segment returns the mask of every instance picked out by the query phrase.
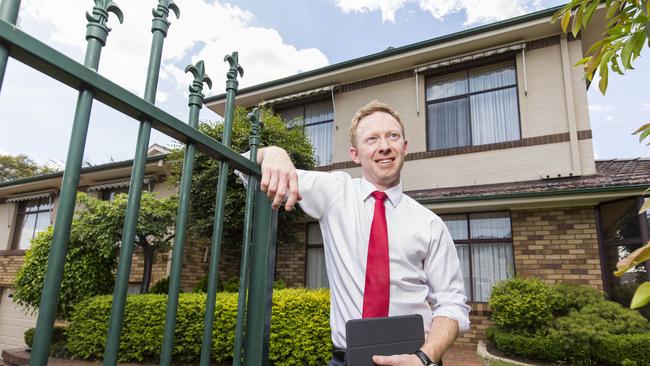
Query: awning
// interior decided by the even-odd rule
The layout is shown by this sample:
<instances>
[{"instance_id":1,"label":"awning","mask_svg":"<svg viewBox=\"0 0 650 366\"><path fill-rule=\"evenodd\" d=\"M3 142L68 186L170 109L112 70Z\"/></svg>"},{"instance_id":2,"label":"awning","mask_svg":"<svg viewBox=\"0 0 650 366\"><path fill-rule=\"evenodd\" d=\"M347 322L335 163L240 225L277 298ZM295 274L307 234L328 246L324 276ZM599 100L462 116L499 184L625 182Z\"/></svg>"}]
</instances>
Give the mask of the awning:
<instances>
[{"instance_id":1,"label":"awning","mask_svg":"<svg viewBox=\"0 0 650 366\"><path fill-rule=\"evenodd\" d=\"M52 196L56 194L56 191L50 190L49 191L45 191L28 194L16 196L8 198L5 202L10 203L15 203L32 200L43 198L46 198Z\"/></svg>"},{"instance_id":2,"label":"awning","mask_svg":"<svg viewBox=\"0 0 650 366\"><path fill-rule=\"evenodd\" d=\"M128 187L130 186L130 179L126 179L122 180L118 180L106 182L92 186L87 189L88 192L119 188ZM147 184L151 181L151 177L145 177L143 180L143 184Z\"/></svg>"},{"instance_id":3,"label":"awning","mask_svg":"<svg viewBox=\"0 0 650 366\"><path fill-rule=\"evenodd\" d=\"M467 54L445 59L439 60L435 62L415 67L414 72L419 73L438 68L470 61L512 51L524 50L526 46L526 42L517 42L519 43L508 44Z\"/></svg>"},{"instance_id":4,"label":"awning","mask_svg":"<svg viewBox=\"0 0 650 366\"><path fill-rule=\"evenodd\" d=\"M269 105L287 102L302 99L313 96L330 93L338 88L340 86L337 84L328 86L310 90L277 98L272 99L261 102L259 106Z\"/></svg>"}]
</instances>

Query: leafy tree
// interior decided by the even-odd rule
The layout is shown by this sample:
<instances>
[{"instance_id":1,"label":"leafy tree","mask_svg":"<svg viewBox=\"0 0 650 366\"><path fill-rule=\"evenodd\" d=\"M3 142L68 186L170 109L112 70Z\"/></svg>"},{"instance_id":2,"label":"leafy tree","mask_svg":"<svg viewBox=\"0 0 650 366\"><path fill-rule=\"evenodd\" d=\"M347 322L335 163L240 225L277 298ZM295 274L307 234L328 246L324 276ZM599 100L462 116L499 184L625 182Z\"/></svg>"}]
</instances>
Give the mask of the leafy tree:
<instances>
[{"instance_id":1,"label":"leafy tree","mask_svg":"<svg viewBox=\"0 0 650 366\"><path fill-rule=\"evenodd\" d=\"M15 156L9 155L0 155L0 182L8 181L10 180L55 172L55 170L45 166L40 166L27 156L20 154Z\"/></svg>"},{"instance_id":2,"label":"leafy tree","mask_svg":"<svg viewBox=\"0 0 650 366\"><path fill-rule=\"evenodd\" d=\"M147 192L142 192L139 214L134 244L144 250L144 272L140 292L145 294L150 287L152 267L156 252L162 250L168 250L171 244L171 240L174 236L172 229L175 221L177 210L177 196L160 199L156 198L154 194ZM84 194L79 194L78 201L86 208L80 212L78 225L84 226L80 231L81 241L106 245L119 246L121 240L128 198L128 194L118 194L112 201L99 200Z\"/></svg>"},{"instance_id":3,"label":"leafy tree","mask_svg":"<svg viewBox=\"0 0 650 366\"><path fill-rule=\"evenodd\" d=\"M194 166L189 214L190 231L197 236L210 237L212 232L215 204L216 188L220 162L203 154L197 154ZM301 126L288 127L284 121L269 110L261 110L261 118L263 125L261 132L261 147L273 145L282 147L288 152L297 168L304 169L314 168L314 161L312 147ZM235 249L241 246L246 192L238 177L231 171L228 177L228 189L226 199L223 232L223 246L227 249ZM250 124L247 118L247 110L238 106L234 112L232 138L232 149L243 152L249 149ZM290 212L279 210L278 241L288 244L294 240L293 231L284 229L295 227L295 222L303 216L297 209ZM172 180L180 182L184 149L177 149L172 152L169 160L172 161ZM202 122L198 129L221 142L223 132L223 123Z\"/></svg>"},{"instance_id":4,"label":"leafy tree","mask_svg":"<svg viewBox=\"0 0 650 366\"><path fill-rule=\"evenodd\" d=\"M645 45L650 46L650 26L649 9L650 3L646 0L606 0L605 3L607 23L602 38L592 45L583 59L577 63L583 65L586 79L591 81L597 71L600 78L599 87L602 94L606 92L610 70L623 76L624 71L633 69L632 63L641 53ZM578 35L581 29L586 29L592 18L599 4L604 2L601 0L572 0L553 15L552 21L560 20L563 31L567 32L569 28L574 37ZM639 134L640 142L650 135L650 122L640 127L634 134Z\"/></svg>"},{"instance_id":5,"label":"leafy tree","mask_svg":"<svg viewBox=\"0 0 650 366\"><path fill-rule=\"evenodd\" d=\"M93 198L80 192L77 200L82 206L73 220L61 287L61 293L57 311L57 318L68 319L75 304L89 297L112 293L117 260L128 195L123 194L117 195L113 201L104 201ZM141 287L141 293L148 290L155 251L167 249L172 235L169 229L173 224L176 214L177 204L175 198L157 199L150 193L143 191L139 218L136 233L135 244L143 248L145 255L145 270ZM40 233L32 240L31 247L26 251L25 260L16 278L15 302L33 310L38 309L50 249L54 231L50 227L47 231Z\"/></svg>"}]
</instances>

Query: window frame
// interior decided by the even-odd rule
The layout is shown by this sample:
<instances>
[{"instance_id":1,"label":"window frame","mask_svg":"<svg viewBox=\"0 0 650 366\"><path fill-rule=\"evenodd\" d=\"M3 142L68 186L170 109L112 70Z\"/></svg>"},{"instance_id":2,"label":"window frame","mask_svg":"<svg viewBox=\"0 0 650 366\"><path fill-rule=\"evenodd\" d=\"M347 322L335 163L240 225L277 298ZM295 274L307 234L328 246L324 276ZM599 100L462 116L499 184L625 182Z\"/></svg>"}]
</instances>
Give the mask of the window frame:
<instances>
[{"instance_id":1,"label":"window frame","mask_svg":"<svg viewBox=\"0 0 650 366\"><path fill-rule=\"evenodd\" d=\"M36 226L38 222L38 214L48 212L49 214L49 222L48 226L52 226L52 217L54 201L52 196L51 196L17 202L16 213L14 217L13 233L11 235L11 243L9 251L25 251L26 249L19 249L20 239L23 229L24 218L26 214L37 216L32 229L32 239L34 238ZM48 206L47 209L41 210L37 209L36 211L27 212L27 207L29 202L38 202L36 206L40 206L42 201Z\"/></svg>"},{"instance_id":2,"label":"window frame","mask_svg":"<svg viewBox=\"0 0 650 366\"><path fill-rule=\"evenodd\" d=\"M300 125L303 130L307 127L316 126L324 124L331 123L330 133L332 133L332 145L330 148L331 154L329 162L325 164L318 161L316 166L321 167L331 165L334 160L332 147L333 147L334 131L334 122L336 117L335 113L334 102L329 98L324 98L319 97L315 98L310 98L298 101L281 104L277 106L273 106L274 113L281 115L283 111L296 108L302 108L302 120ZM332 105L332 113L333 117L332 119L323 121L306 124L305 121L306 107L310 105L319 104L317 103L330 102ZM289 126L291 121L282 120ZM313 156L317 159L319 157Z\"/></svg>"},{"instance_id":3,"label":"window frame","mask_svg":"<svg viewBox=\"0 0 650 366\"><path fill-rule=\"evenodd\" d=\"M468 249L468 254L469 261L468 265L469 269L470 293L468 296L468 300L473 303L487 303L487 301L475 301L473 279L473 265L472 246L501 243L504 244L510 244L513 255L512 259L513 261L513 277L517 274L516 263L514 256L514 241L512 233L512 216L510 211L480 211L478 212L470 212L458 213L440 214L440 216L443 221L445 216L459 216L463 215L465 217L467 233L467 240L459 240L453 239L454 245L467 245ZM476 239L472 239L471 230L470 215L475 214L483 214L489 213L492 214L507 213L508 219L510 223L510 238L496 238Z\"/></svg>"},{"instance_id":4,"label":"window frame","mask_svg":"<svg viewBox=\"0 0 650 366\"><path fill-rule=\"evenodd\" d=\"M460 66L456 66L448 67L438 71L425 73L424 91L425 111L425 142L427 151L441 151L502 143L510 141L522 141L522 123L519 92L519 81L516 54L508 54L507 56L486 60L481 60L477 62L464 64ZM478 95L513 88L515 88L517 111L519 138L514 140L499 141L493 143L477 145L473 145L472 130L471 103L470 98L473 95ZM435 149L430 146L429 141L430 132L429 105L457 100L467 98L468 118L468 122L469 144L467 145ZM514 67L515 77L515 84L471 93L469 85L469 73L471 70L506 62L511 62ZM427 86L430 79L450 74L462 72L466 73L467 89L467 93L459 95L429 101L427 97Z\"/></svg>"},{"instance_id":5,"label":"window frame","mask_svg":"<svg viewBox=\"0 0 650 366\"><path fill-rule=\"evenodd\" d=\"M309 257L308 252L309 254L309 249L319 249L319 248L323 250L323 257L324 255L324 242L320 244L310 244L309 235L309 225L317 225L320 232L320 226L319 222L315 221L305 223L305 250L304 259L305 257L304 264L304 288L312 288L308 286L308 273ZM329 286L329 279L328 282L328 288ZM322 231L321 233L321 239L322 237Z\"/></svg>"}]
</instances>

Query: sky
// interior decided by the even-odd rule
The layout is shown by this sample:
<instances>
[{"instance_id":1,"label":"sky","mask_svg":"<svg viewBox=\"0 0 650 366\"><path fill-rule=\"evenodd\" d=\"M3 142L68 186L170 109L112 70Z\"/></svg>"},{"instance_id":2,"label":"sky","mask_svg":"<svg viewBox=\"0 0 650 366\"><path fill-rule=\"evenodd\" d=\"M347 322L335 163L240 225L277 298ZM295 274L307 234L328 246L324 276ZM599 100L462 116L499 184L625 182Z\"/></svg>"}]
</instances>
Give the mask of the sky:
<instances>
[{"instance_id":1,"label":"sky","mask_svg":"<svg viewBox=\"0 0 650 366\"><path fill-rule=\"evenodd\" d=\"M179 20L170 14L171 26L164 45L162 66L156 104L181 120L187 121L187 89L193 77L183 71L188 64L204 60L207 73L213 81L213 90L206 90L206 96L223 94L227 66L222 57L237 49L239 60L245 71L239 87L245 87L382 51L389 47L398 47L558 5L563 1L547 0L287 0L245 0L229 2L206 0L176 0L181 12ZM66 157L77 92L11 59L0 94L0 154L25 154L40 164L62 163ZM641 144L631 132L650 119L650 94L642 89L650 78L650 58L647 48L635 64L635 69L624 76L610 76L609 89L605 97L593 86L588 93L595 155L597 159L649 157L650 148ZM111 14L108 24L112 28L101 56L99 72L134 93L143 95L151 38L151 9L157 5L158 0L114 0L125 14L123 25ZM93 0L65 0L65 6L50 0L23 0L17 27L82 63L86 47L84 12L92 10ZM132 159L134 155L138 122L94 101L84 159L93 164ZM156 131L152 131L151 142L170 147L174 140ZM199 117L203 120L219 120L219 116L204 108Z\"/></svg>"}]
</instances>

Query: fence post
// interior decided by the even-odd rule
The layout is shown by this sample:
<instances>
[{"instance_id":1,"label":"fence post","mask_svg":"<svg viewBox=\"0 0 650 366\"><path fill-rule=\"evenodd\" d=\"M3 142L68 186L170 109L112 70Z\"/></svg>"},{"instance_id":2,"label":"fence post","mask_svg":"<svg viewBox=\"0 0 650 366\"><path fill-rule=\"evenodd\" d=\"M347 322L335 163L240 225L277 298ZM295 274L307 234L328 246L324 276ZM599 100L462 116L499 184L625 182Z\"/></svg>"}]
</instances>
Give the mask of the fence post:
<instances>
[{"instance_id":1,"label":"fence post","mask_svg":"<svg viewBox=\"0 0 650 366\"><path fill-rule=\"evenodd\" d=\"M195 145L189 142L186 146L181 180L179 206L176 222L172 256L171 271L169 281L168 297L160 363L161 366L168 366L172 363L174 334L178 304L185 238L190 198L195 150ZM204 81L210 89L213 85L210 79L205 73L204 62L200 61L195 65L188 65L184 71L193 73L194 80L189 88L190 92L188 104L190 108L189 123L191 127L197 128L198 124L199 112L202 107L204 95L202 91Z\"/></svg>"},{"instance_id":2,"label":"fence post","mask_svg":"<svg viewBox=\"0 0 650 366\"><path fill-rule=\"evenodd\" d=\"M0 19L1 19L11 24L16 24L17 19L19 11L21 0L3 0L0 3ZM2 85L9 55L9 50L5 45L0 45L0 89Z\"/></svg>"},{"instance_id":3,"label":"fence post","mask_svg":"<svg viewBox=\"0 0 650 366\"><path fill-rule=\"evenodd\" d=\"M129 189L127 206L120 249L118 271L114 290L109 329L104 357L104 366L116 366L122 327L122 319L124 312L133 252L134 239L136 231L147 153L151 130L151 121L144 120L140 122L136 147L136 152L134 157ZM145 101L154 104L160 68L163 45L170 23L167 19L171 9L179 18L180 12L176 4L171 0L158 0L158 6L153 10L152 31L152 41L144 97Z\"/></svg>"},{"instance_id":4,"label":"fence post","mask_svg":"<svg viewBox=\"0 0 650 366\"><path fill-rule=\"evenodd\" d=\"M229 165L227 161L220 161L216 197L214 221L211 245L211 255L209 267L208 284L206 303L206 311L204 319L204 328L201 351L200 362L200 366L209 366L211 358L212 336L218 277L218 271L223 223L228 171ZM232 55L226 55L224 61L229 62L230 67L227 73L226 90L226 104L222 142L223 146L230 147L235 98L238 86L237 75L243 76L243 69L238 62L238 53L233 51Z\"/></svg>"},{"instance_id":5,"label":"fence post","mask_svg":"<svg viewBox=\"0 0 650 366\"><path fill-rule=\"evenodd\" d=\"M252 256L250 265L251 271L251 279L248 295L249 299L247 308L246 333L244 348L244 366L264 366L268 364L270 328L272 306L273 282L275 267L277 220L278 211L272 209L270 201L264 192L258 190L256 195L252 250Z\"/></svg>"},{"instance_id":6,"label":"fence post","mask_svg":"<svg viewBox=\"0 0 650 366\"><path fill-rule=\"evenodd\" d=\"M64 265L67 252L73 215L88 127L93 98L92 92L88 90L81 90L78 97L61 189L60 199L54 227L53 239L48 258L48 263L40 303L36 329L30 359L30 366L43 366L47 364L48 353L58 306L59 297ZM123 19L123 15L120 9L110 0L96 0L91 13L85 13L88 20L86 38L88 42L85 56L84 65L97 71L102 48L105 44L110 29L106 24L110 12L114 13L121 23Z\"/></svg>"},{"instance_id":7,"label":"fence post","mask_svg":"<svg viewBox=\"0 0 650 366\"><path fill-rule=\"evenodd\" d=\"M235 340L233 362L233 366L240 366L242 361L242 348L244 337L244 325L246 314L246 310L250 256L250 251L252 230L254 201L257 188L258 180L255 176L249 175L248 180L246 199L244 228L240 272L240 280L239 285L237 314L235 332ZM257 150L260 143L260 112L257 107L247 116L251 122L251 133L249 138L250 154L250 160L257 163Z\"/></svg>"}]
</instances>

